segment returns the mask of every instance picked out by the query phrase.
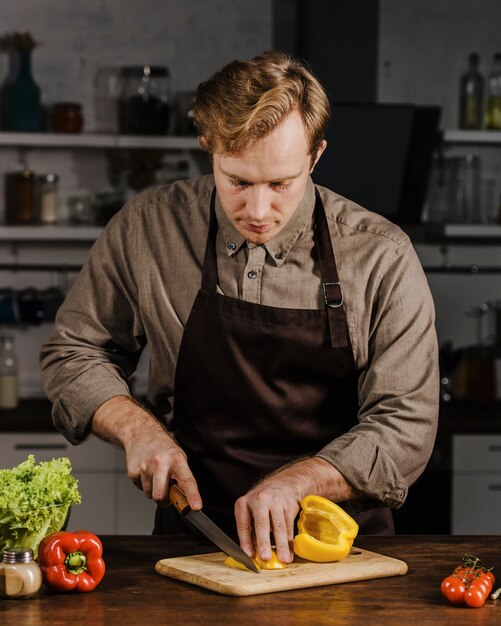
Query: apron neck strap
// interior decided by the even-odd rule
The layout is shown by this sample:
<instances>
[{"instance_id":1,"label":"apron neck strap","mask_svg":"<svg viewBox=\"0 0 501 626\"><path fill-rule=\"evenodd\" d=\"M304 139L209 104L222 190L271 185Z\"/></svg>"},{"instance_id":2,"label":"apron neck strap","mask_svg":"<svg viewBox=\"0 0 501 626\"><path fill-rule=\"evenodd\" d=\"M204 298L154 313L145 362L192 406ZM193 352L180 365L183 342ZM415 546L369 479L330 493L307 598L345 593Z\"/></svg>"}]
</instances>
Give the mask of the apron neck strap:
<instances>
[{"instance_id":1,"label":"apron neck strap","mask_svg":"<svg viewBox=\"0 0 501 626\"><path fill-rule=\"evenodd\" d=\"M316 221L314 237L316 253L318 259L322 283L322 291L328 317L332 347L348 347L348 337L346 317L343 304L343 297L330 236L327 219L323 203L317 190L315 190L315 208L314 212ZM206 246L202 276L202 287L205 291L216 292L218 280L216 248L216 241L218 226L215 211L216 188L214 186L210 201L209 229Z\"/></svg>"},{"instance_id":2,"label":"apron neck strap","mask_svg":"<svg viewBox=\"0 0 501 626\"><path fill-rule=\"evenodd\" d=\"M323 203L317 190L315 190L316 197L315 210L315 217L316 223L314 237L316 254L318 259L322 284L322 293L327 313L332 347L338 348L347 347L349 343L346 315L343 304L343 296L337 270L334 252L328 226L328 222Z\"/></svg>"},{"instance_id":3,"label":"apron neck strap","mask_svg":"<svg viewBox=\"0 0 501 626\"><path fill-rule=\"evenodd\" d=\"M218 227L215 210L216 186L212 192L210 201L209 228L205 252L202 276L202 289L210 292L215 293L217 289L218 278L216 248L216 240Z\"/></svg>"}]
</instances>

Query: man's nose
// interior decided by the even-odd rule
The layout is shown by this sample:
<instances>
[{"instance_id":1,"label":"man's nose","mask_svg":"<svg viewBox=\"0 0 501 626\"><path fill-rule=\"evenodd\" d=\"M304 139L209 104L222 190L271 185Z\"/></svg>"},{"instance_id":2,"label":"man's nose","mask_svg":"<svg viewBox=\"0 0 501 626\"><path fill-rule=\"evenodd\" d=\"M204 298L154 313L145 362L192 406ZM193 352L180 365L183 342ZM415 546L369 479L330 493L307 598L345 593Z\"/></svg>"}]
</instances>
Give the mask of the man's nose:
<instances>
[{"instance_id":1,"label":"man's nose","mask_svg":"<svg viewBox=\"0 0 501 626\"><path fill-rule=\"evenodd\" d=\"M271 195L268 189L256 185L249 190L250 192L247 198L247 210L249 215L253 220L260 221L265 219L269 212L271 205Z\"/></svg>"}]
</instances>

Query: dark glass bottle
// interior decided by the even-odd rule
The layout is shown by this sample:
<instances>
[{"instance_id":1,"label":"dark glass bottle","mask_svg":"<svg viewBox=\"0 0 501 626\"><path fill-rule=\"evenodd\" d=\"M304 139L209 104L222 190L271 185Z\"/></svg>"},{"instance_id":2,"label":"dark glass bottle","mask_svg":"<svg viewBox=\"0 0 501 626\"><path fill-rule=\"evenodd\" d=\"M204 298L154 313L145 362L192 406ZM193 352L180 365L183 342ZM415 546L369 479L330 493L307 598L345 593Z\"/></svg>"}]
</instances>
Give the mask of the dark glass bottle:
<instances>
[{"instance_id":1,"label":"dark glass bottle","mask_svg":"<svg viewBox=\"0 0 501 626\"><path fill-rule=\"evenodd\" d=\"M18 72L18 53L14 50L11 49L7 51L8 56L8 69L7 74L0 88L0 130L10 130L11 128L10 112L11 106L11 94L13 85Z\"/></svg>"},{"instance_id":2,"label":"dark glass bottle","mask_svg":"<svg viewBox=\"0 0 501 626\"><path fill-rule=\"evenodd\" d=\"M5 173L5 223L9 225L24 225L33 224L36 219L36 189L35 185L36 181L34 173L30 170L26 168L19 172Z\"/></svg>"},{"instance_id":3,"label":"dark glass bottle","mask_svg":"<svg viewBox=\"0 0 501 626\"><path fill-rule=\"evenodd\" d=\"M476 53L471 53L468 58L469 66L467 72L462 75L460 81L459 125L460 129L480 129L482 126L483 112L483 99L485 79L479 70L480 56Z\"/></svg>"},{"instance_id":4,"label":"dark glass bottle","mask_svg":"<svg viewBox=\"0 0 501 626\"><path fill-rule=\"evenodd\" d=\"M12 86L10 94L10 130L23 132L26 131L40 131L41 104L40 89L33 78L31 66L32 58L32 49L23 49L19 51L19 67L17 76Z\"/></svg>"},{"instance_id":5,"label":"dark glass bottle","mask_svg":"<svg viewBox=\"0 0 501 626\"><path fill-rule=\"evenodd\" d=\"M492 130L501 130L501 53L494 54L492 71L489 76L488 85L486 120L486 128Z\"/></svg>"}]
</instances>

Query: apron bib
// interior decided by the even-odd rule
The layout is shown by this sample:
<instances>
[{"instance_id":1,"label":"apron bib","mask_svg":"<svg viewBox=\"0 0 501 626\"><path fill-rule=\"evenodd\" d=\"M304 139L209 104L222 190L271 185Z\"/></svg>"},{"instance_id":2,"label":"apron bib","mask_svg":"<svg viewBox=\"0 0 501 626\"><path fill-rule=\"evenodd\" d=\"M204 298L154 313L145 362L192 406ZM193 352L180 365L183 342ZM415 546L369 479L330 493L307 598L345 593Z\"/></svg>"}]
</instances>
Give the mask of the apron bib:
<instances>
[{"instance_id":1,"label":"apron bib","mask_svg":"<svg viewBox=\"0 0 501 626\"><path fill-rule=\"evenodd\" d=\"M347 431L357 423L358 401L358 375L350 342L340 286L325 213L320 197L316 195L314 252L320 268L325 305L323 310L287 309L256 304L218 294L216 288L218 280L215 245L217 232L214 191L211 198L209 231L203 267L202 282L184 331L176 369L174 410L171 428L179 444L187 455L189 465L197 481L204 505L203 511L229 534L235 535L234 503L260 479L285 464L301 457L312 456L332 440ZM385 533L392 531L391 512L385 507L360 514L361 532ZM173 519L172 510L158 507L154 532L164 534L180 530L179 519Z\"/></svg>"}]
</instances>

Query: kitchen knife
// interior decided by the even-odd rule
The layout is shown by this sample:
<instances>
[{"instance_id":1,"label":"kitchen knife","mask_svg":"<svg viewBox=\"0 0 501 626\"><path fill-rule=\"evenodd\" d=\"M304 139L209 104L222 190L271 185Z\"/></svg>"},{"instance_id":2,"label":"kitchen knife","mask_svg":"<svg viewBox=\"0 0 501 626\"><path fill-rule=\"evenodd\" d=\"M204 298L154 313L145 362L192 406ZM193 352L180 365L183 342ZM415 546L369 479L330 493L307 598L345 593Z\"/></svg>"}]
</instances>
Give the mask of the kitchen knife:
<instances>
[{"instance_id":1,"label":"kitchen knife","mask_svg":"<svg viewBox=\"0 0 501 626\"><path fill-rule=\"evenodd\" d=\"M253 562L240 547L200 510L192 510L189 505L185 495L176 484L171 483L169 494L169 499L171 503L176 509L181 514L227 555L232 557L244 565L250 570L256 573L260 571Z\"/></svg>"}]
</instances>

